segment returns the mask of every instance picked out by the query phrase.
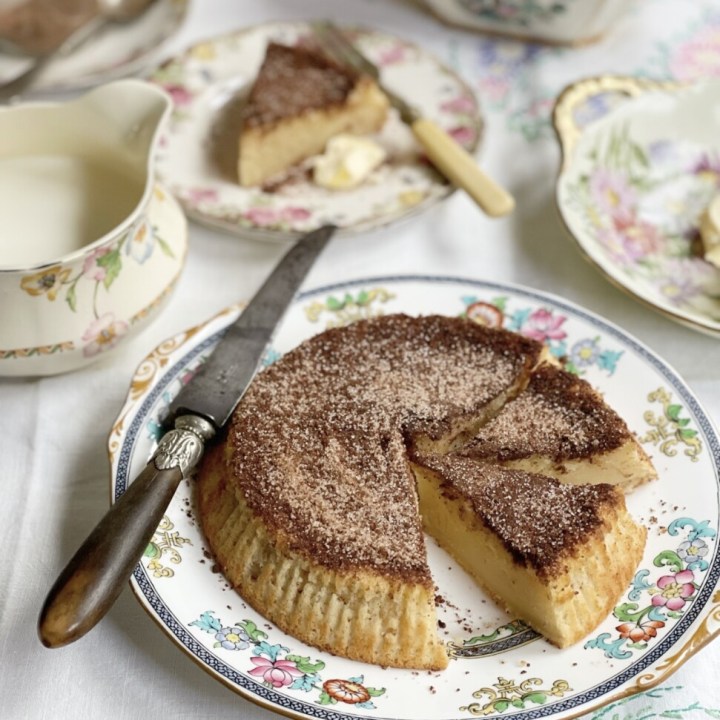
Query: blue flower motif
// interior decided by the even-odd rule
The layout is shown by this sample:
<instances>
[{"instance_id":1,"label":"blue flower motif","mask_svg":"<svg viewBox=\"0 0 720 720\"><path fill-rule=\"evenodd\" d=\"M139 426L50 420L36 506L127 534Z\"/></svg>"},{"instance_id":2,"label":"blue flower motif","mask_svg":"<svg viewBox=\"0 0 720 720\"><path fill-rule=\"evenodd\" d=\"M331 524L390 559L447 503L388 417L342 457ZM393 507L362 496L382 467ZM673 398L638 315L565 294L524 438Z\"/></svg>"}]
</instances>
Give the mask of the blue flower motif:
<instances>
[{"instance_id":1,"label":"blue flower motif","mask_svg":"<svg viewBox=\"0 0 720 720\"><path fill-rule=\"evenodd\" d=\"M579 368L585 368L593 365L596 361L599 354L598 342L597 338L591 339L587 338L576 342L572 347L570 353L570 357L575 366Z\"/></svg>"},{"instance_id":2,"label":"blue flower motif","mask_svg":"<svg viewBox=\"0 0 720 720\"><path fill-rule=\"evenodd\" d=\"M243 650L249 647L250 643L248 634L243 628L236 626L228 626L220 629L215 635L216 642L214 646L223 648L227 650Z\"/></svg>"}]
</instances>

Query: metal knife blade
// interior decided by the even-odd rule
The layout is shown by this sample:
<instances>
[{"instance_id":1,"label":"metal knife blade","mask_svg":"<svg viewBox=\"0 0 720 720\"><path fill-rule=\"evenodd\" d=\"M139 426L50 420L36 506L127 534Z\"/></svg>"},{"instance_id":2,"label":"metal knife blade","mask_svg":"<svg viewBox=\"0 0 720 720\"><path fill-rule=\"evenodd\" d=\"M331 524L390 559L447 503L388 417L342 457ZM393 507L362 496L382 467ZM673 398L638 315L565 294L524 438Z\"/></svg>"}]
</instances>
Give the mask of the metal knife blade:
<instances>
[{"instance_id":1,"label":"metal knife blade","mask_svg":"<svg viewBox=\"0 0 720 720\"><path fill-rule=\"evenodd\" d=\"M189 476L202 457L205 442L211 439L228 419L253 378L278 324L310 268L333 234L335 227L328 225L304 236L289 250L236 321L228 329L207 361L171 405L175 426L162 437L155 453L143 470L110 509L69 562L49 592L40 613L38 630L41 641L47 647L62 647L80 638L96 625L113 604L146 548L181 480Z\"/></svg>"}]
</instances>

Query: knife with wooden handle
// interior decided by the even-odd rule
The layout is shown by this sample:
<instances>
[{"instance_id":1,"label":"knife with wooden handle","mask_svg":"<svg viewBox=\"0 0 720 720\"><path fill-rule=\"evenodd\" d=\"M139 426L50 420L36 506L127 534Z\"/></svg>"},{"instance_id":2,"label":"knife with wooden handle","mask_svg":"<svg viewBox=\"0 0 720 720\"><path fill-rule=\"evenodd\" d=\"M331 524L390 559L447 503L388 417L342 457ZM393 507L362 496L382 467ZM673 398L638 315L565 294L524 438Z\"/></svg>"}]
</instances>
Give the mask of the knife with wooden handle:
<instances>
[{"instance_id":1,"label":"knife with wooden handle","mask_svg":"<svg viewBox=\"0 0 720 720\"><path fill-rule=\"evenodd\" d=\"M417 109L388 88L382 83L379 69L369 60L330 22L313 22L312 27L323 48L338 62L370 76L375 80L394 108L398 110L400 117L410 128L436 169L453 184L465 191L485 213L493 217L500 217L511 212L515 205L514 199L507 191L481 170L476 161L458 142L433 121L420 115Z\"/></svg>"},{"instance_id":2,"label":"knife with wooden handle","mask_svg":"<svg viewBox=\"0 0 720 720\"><path fill-rule=\"evenodd\" d=\"M110 509L69 562L50 590L40 613L38 632L43 645L52 648L64 646L80 638L96 625L114 603L141 557L182 479L191 475L202 456L205 444L224 426L252 380L281 319L315 260L332 236L336 227L328 225L304 236L289 250L235 322L229 326L211 355L171 404L169 417L174 421L174 428L165 433L146 467Z\"/></svg>"}]
</instances>

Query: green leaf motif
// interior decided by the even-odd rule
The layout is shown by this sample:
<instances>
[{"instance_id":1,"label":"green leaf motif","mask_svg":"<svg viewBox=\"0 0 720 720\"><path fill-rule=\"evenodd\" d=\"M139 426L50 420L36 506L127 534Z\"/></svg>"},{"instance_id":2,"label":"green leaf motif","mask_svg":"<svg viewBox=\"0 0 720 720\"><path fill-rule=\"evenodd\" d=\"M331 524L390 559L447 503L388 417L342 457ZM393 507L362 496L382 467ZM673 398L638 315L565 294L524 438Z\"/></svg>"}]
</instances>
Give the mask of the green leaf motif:
<instances>
[{"instance_id":1,"label":"green leaf motif","mask_svg":"<svg viewBox=\"0 0 720 720\"><path fill-rule=\"evenodd\" d=\"M683 562L679 556L673 550L666 550L659 553L655 558L653 562L656 567L669 567L676 572L680 572L683 568Z\"/></svg>"},{"instance_id":2,"label":"green leaf motif","mask_svg":"<svg viewBox=\"0 0 720 720\"><path fill-rule=\"evenodd\" d=\"M538 704L544 704L547 699L547 695L542 692L533 692L527 694L523 696L523 700L529 701Z\"/></svg>"},{"instance_id":3,"label":"green leaf motif","mask_svg":"<svg viewBox=\"0 0 720 720\"><path fill-rule=\"evenodd\" d=\"M682 406L677 404L672 404L667 406L666 413L668 418L674 421L678 420L680 412L682 411Z\"/></svg>"},{"instance_id":4,"label":"green leaf motif","mask_svg":"<svg viewBox=\"0 0 720 720\"><path fill-rule=\"evenodd\" d=\"M386 688L382 688L366 687L365 689L371 697L378 697L382 695L386 692Z\"/></svg>"},{"instance_id":5,"label":"green leaf motif","mask_svg":"<svg viewBox=\"0 0 720 720\"><path fill-rule=\"evenodd\" d=\"M66 301L73 312L77 312L77 304L76 287L74 283L69 289L66 295Z\"/></svg>"},{"instance_id":6,"label":"green leaf motif","mask_svg":"<svg viewBox=\"0 0 720 720\"><path fill-rule=\"evenodd\" d=\"M495 710L499 712L503 712L510 706L510 702L506 699L502 699L497 701L493 704Z\"/></svg>"},{"instance_id":7,"label":"green leaf motif","mask_svg":"<svg viewBox=\"0 0 720 720\"><path fill-rule=\"evenodd\" d=\"M157 235L155 235L155 239L156 239L164 255L174 259L175 256L170 246L167 242Z\"/></svg>"},{"instance_id":8,"label":"green leaf motif","mask_svg":"<svg viewBox=\"0 0 720 720\"><path fill-rule=\"evenodd\" d=\"M244 628L247 633L249 638L255 643L258 643L268 637L268 634L259 629L255 623L249 620L244 620L240 623L238 623L239 626Z\"/></svg>"},{"instance_id":9,"label":"green leaf motif","mask_svg":"<svg viewBox=\"0 0 720 720\"><path fill-rule=\"evenodd\" d=\"M326 692L322 691L319 698L318 703L322 705L336 704L337 701L333 698Z\"/></svg>"},{"instance_id":10,"label":"green leaf motif","mask_svg":"<svg viewBox=\"0 0 720 720\"><path fill-rule=\"evenodd\" d=\"M360 306L367 305L370 301L370 295L367 291L363 290L357 295L356 303Z\"/></svg>"},{"instance_id":11,"label":"green leaf motif","mask_svg":"<svg viewBox=\"0 0 720 720\"><path fill-rule=\"evenodd\" d=\"M301 671L307 674L314 674L320 672L325 668L325 664L323 661L311 662L310 658L306 656L292 655L287 655L285 659L291 662L294 662L297 668Z\"/></svg>"},{"instance_id":12,"label":"green leaf motif","mask_svg":"<svg viewBox=\"0 0 720 720\"><path fill-rule=\"evenodd\" d=\"M697 431L692 429L683 428L679 430L679 434L681 438L686 439L691 439L697 437Z\"/></svg>"},{"instance_id":13,"label":"green leaf motif","mask_svg":"<svg viewBox=\"0 0 720 720\"><path fill-rule=\"evenodd\" d=\"M333 296L329 296L326 301L326 305L328 309L332 311L336 311L342 309L344 303L339 300Z\"/></svg>"},{"instance_id":14,"label":"green leaf motif","mask_svg":"<svg viewBox=\"0 0 720 720\"><path fill-rule=\"evenodd\" d=\"M97 265L104 268L106 273L102 283L107 290L118 276L122 267L122 261L119 248L116 249L108 253L97 258Z\"/></svg>"}]
</instances>

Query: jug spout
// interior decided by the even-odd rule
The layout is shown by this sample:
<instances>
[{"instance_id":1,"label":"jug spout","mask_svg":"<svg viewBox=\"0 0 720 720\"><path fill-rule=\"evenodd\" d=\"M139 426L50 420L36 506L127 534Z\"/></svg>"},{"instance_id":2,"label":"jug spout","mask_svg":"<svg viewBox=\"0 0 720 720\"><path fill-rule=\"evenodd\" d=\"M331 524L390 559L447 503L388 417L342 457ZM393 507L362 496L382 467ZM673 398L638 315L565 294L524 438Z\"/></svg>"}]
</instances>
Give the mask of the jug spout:
<instances>
[{"instance_id":1,"label":"jug spout","mask_svg":"<svg viewBox=\"0 0 720 720\"><path fill-rule=\"evenodd\" d=\"M77 109L85 115L84 121L96 124L104 136L108 151L115 155L114 160L134 174L145 172L147 181L152 180L152 168L153 152L159 130L172 107L172 101L169 95L158 87L144 81L128 79L104 84L87 93L76 101Z\"/></svg>"}]
</instances>

